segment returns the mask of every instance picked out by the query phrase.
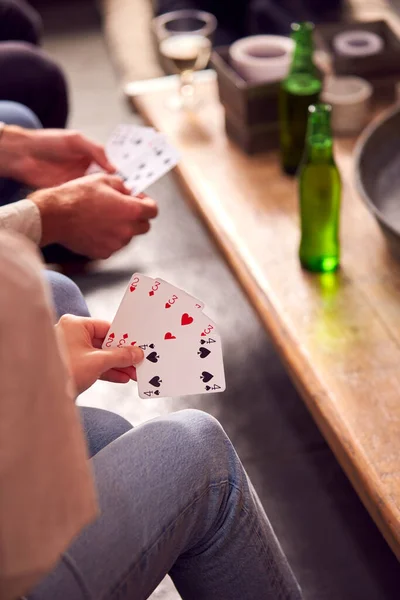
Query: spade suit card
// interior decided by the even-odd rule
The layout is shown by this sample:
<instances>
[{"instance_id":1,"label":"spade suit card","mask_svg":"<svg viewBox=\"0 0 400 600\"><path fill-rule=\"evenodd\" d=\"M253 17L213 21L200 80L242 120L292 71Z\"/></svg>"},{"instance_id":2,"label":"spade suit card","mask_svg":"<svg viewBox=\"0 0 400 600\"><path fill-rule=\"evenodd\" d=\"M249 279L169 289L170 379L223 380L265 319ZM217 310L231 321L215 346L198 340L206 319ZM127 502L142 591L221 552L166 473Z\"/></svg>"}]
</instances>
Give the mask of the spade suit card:
<instances>
[{"instance_id":1,"label":"spade suit card","mask_svg":"<svg viewBox=\"0 0 400 600\"><path fill-rule=\"evenodd\" d=\"M223 391L226 389L221 342L219 335L212 336L175 339L171 340L159 339L142 345L145 357L143 361L137 368L137 378L140 398L172 397L195 394L204 394Z\"/></svg>"},{"instance_id":2,"label":"spade suit card","mask_svg":"<svg viewBox=\"0 0 400 600\"><path fill-rule=\"evenodd\" d=\"M147 398L221 392L226 388L224 371L221 340L215 323L203 312L204 303L179 288L161 279L135 273L131 279L103 344L103 348L122 347L129 345L142 347L145 355L143 362L137 367L139 393L142 398Z\"/></svg>"}]
</instances>

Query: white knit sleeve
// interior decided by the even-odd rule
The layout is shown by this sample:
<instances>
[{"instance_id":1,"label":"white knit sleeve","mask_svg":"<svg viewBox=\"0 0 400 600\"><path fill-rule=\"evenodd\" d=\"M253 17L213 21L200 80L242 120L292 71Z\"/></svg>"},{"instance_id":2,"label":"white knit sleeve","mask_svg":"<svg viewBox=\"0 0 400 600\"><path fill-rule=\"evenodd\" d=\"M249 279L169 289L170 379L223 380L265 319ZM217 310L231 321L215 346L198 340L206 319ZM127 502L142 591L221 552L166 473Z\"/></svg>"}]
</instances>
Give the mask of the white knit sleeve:
<instances>
[{"instance_id":1,"label":"white knit sleeve","mask_svg":"<svg viewBox=\"0 0 400 600\"><path fill-rule=\"evenodd\" d=\"M15 203L1 207L0 208L0 230L9 230L17 232L25 236L39 246L42 234L42 228L41 217L39 209L31 200L22 200Z\"/></svg>"}]
</instances>

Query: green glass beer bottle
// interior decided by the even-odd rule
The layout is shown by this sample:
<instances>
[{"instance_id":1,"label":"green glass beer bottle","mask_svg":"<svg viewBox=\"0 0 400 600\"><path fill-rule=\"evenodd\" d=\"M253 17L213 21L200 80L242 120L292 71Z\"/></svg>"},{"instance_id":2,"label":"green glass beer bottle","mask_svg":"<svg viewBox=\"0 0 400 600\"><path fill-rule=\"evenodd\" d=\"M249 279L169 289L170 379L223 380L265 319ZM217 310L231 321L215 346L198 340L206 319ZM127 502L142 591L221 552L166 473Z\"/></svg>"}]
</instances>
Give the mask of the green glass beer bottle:
<instances>
[{"instance_id":1,"label":"green glass beer bottle","mask_svg":"<svg viewBox=\"0 0 400 600\"><path fill-rule=\"evenodd\" d=\"M313 272L332 272L338 268L340 260L339 226L341 193L341 181L339 172L334 160L333 151L333 142L331 128L331 106L324 104L310 106L304 158L299 175L299 185L301 228L300 260L303 267Z\"/></svg>"},{"instance_id":2,"label":"green glass beer bottle","mask_svg":"<svg viewBox=\"0 0 400 600\"><path fill-rule=\"evenodd\" d=\"M282 82L279 97L280 139L282 168L287 174L292 175L296 174L303 155L305 139L307 129L308 107L318 102L322 84L313 62L313 24L308 22L292 24L292 32L291 36L295 43L294 55L288 76Z\"/></svg>"}]
</instances>

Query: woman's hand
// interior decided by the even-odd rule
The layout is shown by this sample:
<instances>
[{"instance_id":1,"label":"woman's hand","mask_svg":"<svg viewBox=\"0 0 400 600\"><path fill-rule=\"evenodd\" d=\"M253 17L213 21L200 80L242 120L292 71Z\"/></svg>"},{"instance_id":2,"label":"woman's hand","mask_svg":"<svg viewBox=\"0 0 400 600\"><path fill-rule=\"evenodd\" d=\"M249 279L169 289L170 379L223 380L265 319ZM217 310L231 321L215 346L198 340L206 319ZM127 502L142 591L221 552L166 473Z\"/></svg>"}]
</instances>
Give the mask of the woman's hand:
<instances>
[{"instance_id":1,"label":"woman's hand","mask_svg":"<svg viewBox=\"0 0 400 600\"><path fill-rule=\"evenodd\" d=\"M0 142L0 171L1 175L13 178L31 187L40 188L57 186L84 175L92 162L96 163L108 173L115 173L115 168L107 159L104 147L90 140L78 132L59 129L29 130L11 126L6 126Z\"/></svg>"},{"instance_id":2,"label":"woman's hand","mask_svg":"<svg viewBox=\"0 0 400 600\"><path fill-rule=\"evenodd\" d=\"M70 371L79 395L99 379L119 383L127 383L131 380L136 380L136 371L135 366L143 360L143 353L140 348L131 346L106 350L100 349L111 324L107 322L90 318L77 317L70 315L64 315L56 326L56 333L64 338L67 350Z\"/></svg>"}]
</instances>

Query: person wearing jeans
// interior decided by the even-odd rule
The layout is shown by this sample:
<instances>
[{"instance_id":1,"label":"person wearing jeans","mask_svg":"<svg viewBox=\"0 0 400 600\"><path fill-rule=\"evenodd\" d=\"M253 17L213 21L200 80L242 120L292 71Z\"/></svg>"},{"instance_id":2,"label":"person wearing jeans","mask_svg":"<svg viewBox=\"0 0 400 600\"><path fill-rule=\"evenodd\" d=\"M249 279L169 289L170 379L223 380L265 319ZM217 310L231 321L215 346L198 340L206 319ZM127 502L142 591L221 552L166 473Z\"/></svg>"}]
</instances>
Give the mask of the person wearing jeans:
<instances>
[{"instance_id":1,"label":"person wearing jeans","mask_svg":"<svg viewBox=\"0 0 400 600\"><path fill-rule=\"evenodd\" d=\"M0 596L5 600L24 595L29 600L145 600L166 574L170 574L183 600L300 600L301 592L254 489L232 444L219 423L208 414L195 410L186 410L144 423L128 431L104 447L87 463L83 456L78 429L74 423L72 393L79 394L100 378L124 384L135 378L135 367L143 358L142 350L134 347L100 350L110 323L86 317L64 316L54 328L48 292L42 281L43 268L26 240L2 233L0 237L0 327L3 333L0 339L2 394L0 401L0 529L3 523L0 551L5 569L0 575ZM92 492L88 466L93 473L96 495ZM45 576L43 567L57 562ZM18 429L6 425L19 421ZM97 494L99 511L94 510Z\"/></svg>"}]
</instances>

